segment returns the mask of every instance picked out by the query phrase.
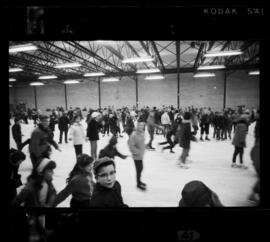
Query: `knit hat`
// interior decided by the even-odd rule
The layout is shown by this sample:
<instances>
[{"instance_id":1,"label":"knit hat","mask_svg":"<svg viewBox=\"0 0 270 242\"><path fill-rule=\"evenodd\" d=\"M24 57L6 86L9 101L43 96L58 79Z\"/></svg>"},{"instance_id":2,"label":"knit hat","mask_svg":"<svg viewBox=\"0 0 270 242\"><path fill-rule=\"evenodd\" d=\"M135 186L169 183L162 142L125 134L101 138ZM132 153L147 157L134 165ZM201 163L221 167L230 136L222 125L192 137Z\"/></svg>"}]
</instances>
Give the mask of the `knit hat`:
<instances>
[{"instance_id":1,"label":"knit hat","mask_svg":"<svg viewBox=\"0 0 270 242\"><path fill-rule=\"evenodd\" d=\"M117 142L117 138L118 137L114 136L110 139L109 144L113 146L113 145L117 144L118 140Z\"/></svg>"},{"instance_id":2,"label":"knit hat","mask_svg":"<svg viewBox=\"0 0 270 242\"><path fill-rule=\"evenodd\" d=\"M107 157L103 157L103 158L98 159L94 162L93 171L94 169L94 174L97 175L98 171L101 167L106 166L111 164L115 166L115 164L113 160L111 158Z\"/></svg>"},{"instance_id":3,"label":"knit hat","mask_svg":"<svg viewBox=\"0 0 270 242\"><path fill-rule=\"evenodd\" d=\"M102 115L98 112L93 112L91 116L93 118L95 118L99 116L100 115Z\"/></svg>"},{"instance_id":4,"label":"knit hat","mask_svg":"<svg viewBox=\"0 0 270 242\"><path fill-rule=\"evenodd\" d=\"M212 198L212 192L203 182L199 181L191 181L185 185L182 191L182 197L179 203L180 208L181 207L202 207L208 204L210 204Z\"/></svg>"},{"instance_id":5,"label":"knit hat","mask_svg":"<svg viewBox=\"0 0 270 242\"><path fill-rule=\"evenodd\" d=\"M46 169L55 169L56 167L56 163L53 161L47 158L43 158L39 164L37 168L37 172L40 173L41 173Z\"/></svg>"}]
</instances>

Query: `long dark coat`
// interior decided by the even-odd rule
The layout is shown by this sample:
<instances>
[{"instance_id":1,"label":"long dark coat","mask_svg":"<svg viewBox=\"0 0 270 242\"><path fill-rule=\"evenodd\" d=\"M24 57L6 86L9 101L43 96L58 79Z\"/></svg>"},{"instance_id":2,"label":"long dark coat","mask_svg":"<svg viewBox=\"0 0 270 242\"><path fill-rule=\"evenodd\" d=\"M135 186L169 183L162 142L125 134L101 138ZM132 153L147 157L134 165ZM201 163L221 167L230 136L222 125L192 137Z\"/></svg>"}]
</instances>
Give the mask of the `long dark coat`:
<instances>
[{"instance_id":1,"label":"long dark coat","mask_svg":"<svg viewBox=\"0 0 270 242\"><path fill-rule=\"evenodd\" d=\"M103 126L96 121L97 120L93 118L92 120L91 118L88 124L87 131L87 137L88 137L90 141L94 141L99 140L99 129Z\"/></svg>"},{"instance_id":2,"label":"long dark coat","mask_svg":"<svg viewBox=\"0 0 270 242\"><path fill-rule=\"evenodd\" d=\"M235 133L232 142L233 145L239 147L246 147L246 143L247 127L248 127L246 122L244 121L239 121L236 126L235 131Z\"/></svg>"}]
</instances>

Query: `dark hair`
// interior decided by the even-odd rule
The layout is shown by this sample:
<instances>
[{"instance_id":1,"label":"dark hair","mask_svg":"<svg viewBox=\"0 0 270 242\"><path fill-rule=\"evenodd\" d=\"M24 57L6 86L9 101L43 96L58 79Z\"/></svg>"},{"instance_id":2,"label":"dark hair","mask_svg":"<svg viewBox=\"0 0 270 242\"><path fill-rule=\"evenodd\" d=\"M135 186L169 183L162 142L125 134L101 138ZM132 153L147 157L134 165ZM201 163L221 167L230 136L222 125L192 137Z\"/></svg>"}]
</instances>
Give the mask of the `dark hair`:
<instances>
[{"instance_id":1,"label":"dark hair","mask_svg":"<svg viewBox=\"0 0 270 242\"><path fill-rule=\"evenodd\" d=\"M96 176L97 176L101 168L106 166L113 165L114 169L115 167L115 162L114 164L113 160L109 160L104 162L94 170L95 177Z\"/></svg>"},{"instance_id":2,"label":"dark hair","mask_svg":"<svg viewBox=\"0 0 270 242\"><path fill-rule=\"evenodd\" d=\"M17 117L15 117L14 120L14 122L18 122L20 119Z\"/></svg>"},{"instance_id":3,"label":"dark hair","mask_svg":"<svg viewBox=\"0 0 270 242\"><path fill-rule=\"evenodd\" d=\"M93 162L93 158L90 156L86 154L81 154L79 155L78 155L76 164L75 165L70 173L68 178L66 180L67 183L69 183L75 175L82 173L83 173L82 167L83 168L87 166Z\"/></svg>"},{"instance_id":4,"label":"dark hair","mask_svg":"<svg viewBox=\"0 0 270 242\"><path fill-rule=\"evenodd\" d=\"M191 117L191 116L190 112L185 112L184 114L184 118L185 120L189 120Z\"/></svg>"}]
</instances>

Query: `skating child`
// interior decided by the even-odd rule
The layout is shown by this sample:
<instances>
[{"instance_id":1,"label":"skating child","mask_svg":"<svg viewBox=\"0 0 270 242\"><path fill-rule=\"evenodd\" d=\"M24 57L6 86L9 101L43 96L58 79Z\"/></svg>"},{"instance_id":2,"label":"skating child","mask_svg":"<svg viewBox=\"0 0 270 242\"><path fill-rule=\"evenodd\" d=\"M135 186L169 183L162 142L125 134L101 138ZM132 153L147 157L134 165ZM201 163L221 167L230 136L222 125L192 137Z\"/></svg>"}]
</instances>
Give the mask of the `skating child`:
<instances>
[{"instance_id":1,"label":"skating child","mask_svg":"<svg viewBox=\"0 0 270 242\"><path fill-rule=\"evenodd\" d=\"M93 170L95 175L96 183L94 187L94 191L90 201L90 207L126 207L128 206L124 204L121 192L121 187L120 183L116 179L116 169L115 164L113 160L107 157L102 157L104 158L99 159L94 162Z\"/></svg>"},{"instance_id":2,"label":"skating child","mask_svg":"<svg viewBox=\"0 0 270 242\"><path fill-rule=\"evenodd\" d=\"M70 195L72 195L72 198L70 202L70 207L73 208L90 207L90 199L93 193L94 183L92 176L92 168L93 158L86 154L80 154L77 158L77 162L67 178L67 186L59 193L57 195L53 205L56 206L66 199Z\"/></svg>"}]
</instances>

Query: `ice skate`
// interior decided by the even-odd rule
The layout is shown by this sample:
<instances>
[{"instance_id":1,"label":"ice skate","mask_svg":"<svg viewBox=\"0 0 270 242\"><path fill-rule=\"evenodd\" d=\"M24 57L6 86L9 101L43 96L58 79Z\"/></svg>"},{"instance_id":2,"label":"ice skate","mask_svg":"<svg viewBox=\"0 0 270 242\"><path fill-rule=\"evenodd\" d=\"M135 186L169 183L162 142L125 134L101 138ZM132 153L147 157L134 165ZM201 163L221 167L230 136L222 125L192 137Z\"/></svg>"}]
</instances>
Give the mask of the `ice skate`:
<instances>
[{"instance_id":1,"label":"ice skate","mask_svg":"<svg viewBox=\"0 0 270 242\"><path fill-rule=\"evenodd\" d=\"M231 166L233 168L237 168L237 165L234 163L232 163Z\"/></svg>"},{"instance_id":2,"label":"ice skate","mask_svg":"<svg viewBox=\"0 0 270 242\"><path fill-rule=\"evenodd\" d=\"M239 168L244 169L248 169L248 167L243 164L239 164L238 167Z\"/></svg>"},{"instance_id":3,"label":"ice skate","mask_svg":"<svg viewBox=\"0 0 270 242\"><path fill-rule=\"evenodd\" d=\"M143 191L147 190L146 189L146 187L140 184L138 184L137 187L138 188Z\"/></svg>"},{"instance_id":4,"label":"ice skate","mask_svg":"<svg viewBox=\"0 0 270 242\"><path fill-rule=\"evenodd\" d=\"M189 169L191 167L189 167L185 164L181 162L182 163L179 163L180 168L185 169Z\"/></svg>"}]
</instances>

